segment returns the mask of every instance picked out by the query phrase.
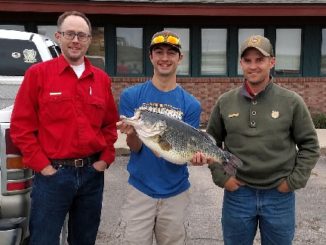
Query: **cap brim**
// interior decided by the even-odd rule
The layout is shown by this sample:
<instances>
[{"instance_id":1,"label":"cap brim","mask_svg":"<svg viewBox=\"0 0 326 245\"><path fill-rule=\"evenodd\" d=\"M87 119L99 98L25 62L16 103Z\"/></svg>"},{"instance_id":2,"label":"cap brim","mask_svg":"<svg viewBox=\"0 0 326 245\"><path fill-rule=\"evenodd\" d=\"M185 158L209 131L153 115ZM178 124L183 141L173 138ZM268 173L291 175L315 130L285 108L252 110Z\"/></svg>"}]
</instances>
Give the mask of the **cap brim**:
<instances>
[{"instance_id":1,"label":"cap brim","mask_svg":"<svg viewBox=\"0 0 326 245\"><path fill-rule=\"evenodd\" d=\"M160 43L152 44L150 47L151 49L158 46L163 45L165 45L170 46L179 50L181 50L181 46L179 45L177 45L165 42Z\"/></svg>"},{"instance_id":2,"label":"cap brim","mask_svg":"<svg viewBox=\"0 0 326 245\"><path fill-rule=\"evenodd\" d=\"M252 48L257 49L261 54L262 52L263 56L270 57L271 55L262 49L258 47L252 46L248 46L250 47L247 47L242 51L241 56L241 58L246 51L247 50L250 48Z\"/></svg>"}]
</instances>

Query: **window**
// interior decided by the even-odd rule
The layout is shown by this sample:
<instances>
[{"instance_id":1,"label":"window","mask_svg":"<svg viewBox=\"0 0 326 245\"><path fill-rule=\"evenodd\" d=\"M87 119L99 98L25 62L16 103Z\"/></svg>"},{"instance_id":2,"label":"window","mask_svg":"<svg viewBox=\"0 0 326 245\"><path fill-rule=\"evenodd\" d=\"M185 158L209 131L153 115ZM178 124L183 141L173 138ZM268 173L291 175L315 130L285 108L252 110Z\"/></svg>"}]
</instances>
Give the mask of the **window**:
<instances>
[{"instance_id":1,"label":"window","mask_svg":"<svg viewBox=\"0 0 326 245\"><path fill-rule=\"evenodd\" d=\"M1 56L0 63L0 74L6 76L24 76L25 71L31 66L36 63L42 61L42 60L37 48L33 42L28 40L3 39L0 39L0 58Z\"/></svg>"},{"instance_id":2,"label":"window","mask_svg":"<svg viewBox=\"0 0 326 245\"><path fill-rule=\"evenodd\" d=\"M227 72L227 29L202 29L201 32L201 75L225 75Z\"/></svg>"},{"instance_id":3,"label":"window","mask_svg":"<svg viewBox=\"0 0 326 245\"><path fill-rule=\"evenodd\" d=\"M116 62L116 75L139 75L143 74L143 28L133 28L117 27L116 30L117 59Z\"/></svg>"},{"instance_id":4,"label":"window","mask_svg":"<svg viewBox=\"0 0 326 245\"><path fill-rule=\"evenodd\" d=\"M22 25L0 25L0 29L12 30L23 31L25 30L24 26Z\"/></svg>"},{"instance_id":5,"label":"window","mask_svg":"<svg viewBox=\"0 0 326 245\"><path fill-rule=\"evenodd\" d=\"M189 75L190 73L189 69L190 61L190 47L189 43L190 35L190 30L187 28L165 28L163 29L171 31L175 33L180 37L182 50L183 55L183 59L180 65L178 66L177 75Z\"/></svg>"},{"instance_id":6,"label":"window","mask_svg":"<svg viewBox=\"0 0 326 245\"><path fill-rule=\"evenodd\" d=\"M37 27L38 33L44 35L48 37L55 42L57 42L56 38L55 37L55 33L57 30L57 26L55 25L40 25L38 26Z\"/></svg>"},{"instance_id":7,"label":"window","mask_svg":"<svg viewBox=\"0 0 326 245\"><path fill-rule=\"evenodd\" d=\"M240 64L240 48L242 43L249 37L253 35L259 35L264 36L264 29L262 28L251 29L247 28L241 28L243 29L239 29L238 34L238 70L238 75L242 75L243 73Z\"/></svg>"},{"instance_id":8,"label":"window","mask_svg":"<svg viewBox=\"0 0 326 245\"><path fill-rule=\"evenodd\" d=\"M301 29L276 29L276 40L275 49L276 63L275 70L276 74L280 75L285 74L289 75L290 74L300 74L301 48Z\"/></svg>"},{"instance_id":9,"label":"window","mask_svg":"<svg viewBox=\"0 0 326 245\"><path fill-rule=\"evenodd\" d=\"M86 56L91 62L93 65L98 67L103 70L105 70L105 58L104 31L104 27L92 27L92 38L91 43L88 49Z\"/></svg>"},{"instance_id":10,"label":"window","mask_svg":"<svg viewBox=\"0 0 326 245\"><path fill-rule=\"evenodd\" d=\"M326 74L326 29L322 29L322 37L321 54L321 72L322 74Z\"/></svg>"}]
</instances>

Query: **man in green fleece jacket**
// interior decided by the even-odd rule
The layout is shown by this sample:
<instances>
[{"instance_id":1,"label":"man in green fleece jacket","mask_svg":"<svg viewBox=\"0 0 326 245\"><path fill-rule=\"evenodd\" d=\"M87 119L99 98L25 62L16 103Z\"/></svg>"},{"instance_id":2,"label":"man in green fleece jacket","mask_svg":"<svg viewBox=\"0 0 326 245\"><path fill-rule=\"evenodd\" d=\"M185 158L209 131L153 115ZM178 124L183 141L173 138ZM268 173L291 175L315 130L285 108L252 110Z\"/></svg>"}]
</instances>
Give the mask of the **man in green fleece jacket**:
<instances>
[{"instance_id":1,"label":"man in green fleece jacket","mask_svg":"<svg viewBox=\"0 0 326 245\"><path fill-rule=\"evenodd\" d=\"M224 194L222 214L222 225L225 245L252 244L259 224L262 244L269 244L286 245L291 244L294 237L295 225L295 190L305 187L311 172L319 157L319 144L315 129L309 112L302 98L294 92L281 87L274 83L270 73L275 64L275 59L271 43L267 38L260 36L250 36L241 46L241 58L240 62L244 76L243 86L227 92L219 98L213 110L206 131L213 136L220 148L224 142L224 147L243 161L243 166L238 169L236 176L228 176L218 164L209 164L213 179L216 184L224 189ZM192 162L196 164L211 162L203 154L197 153Z\"/></svg>"}]
</instances>

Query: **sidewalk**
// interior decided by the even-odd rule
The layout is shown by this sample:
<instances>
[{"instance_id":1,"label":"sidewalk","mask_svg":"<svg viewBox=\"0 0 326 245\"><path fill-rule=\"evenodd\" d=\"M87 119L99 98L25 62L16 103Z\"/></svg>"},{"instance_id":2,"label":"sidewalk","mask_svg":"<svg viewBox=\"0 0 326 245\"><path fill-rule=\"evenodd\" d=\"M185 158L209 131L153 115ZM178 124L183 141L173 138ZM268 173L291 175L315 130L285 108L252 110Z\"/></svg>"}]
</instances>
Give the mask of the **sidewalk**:
<instances>
[{"instance_id":1,"label":"sidewalk","mask_svg":"<svg viewBox=\"0 0 326 245\"><path fill-rule=\"evenodd\" d=\"M189 170L191 186L190 189L190 203L186 212L187 245L224 245L220 220L221 218L223 198L223 189L218 187L213 183L210 171L206 166L193 166L189 165ZM293 245L326 245L326 214L325 210L326 202L326 157L322 156L317 163L305 188L296 191L296 230ZM115 161L105 173L105 185L103 197L103 205L101 221L97 238L96 245L119 245L123 244L123 240L125 225L122 221L121 208L125 201L128 179L129 175L126 168L129 156L117 156ZM260 245L260 239L257 234L253 245Z\"/></svg>"},{"instance_id":2,"label":"sidewalk","mask_svg":"<svg viewBox=\"0 0 326 245\"><path fill-rule=\"evenodd\" d=\"M324 155L326 155L326 129L317 129L317 133L318 137L321 150L321 153Z\"/></svg>"},{"instance_id":3,"label":"sidewalk","mask_svg":"<svg viewBox=\"0 0 326 245\"><path fill-rule=\"evenodd\" d=\"M213 183L209 169L205 166L195 166L189 165L189 178L191 183L190 192L190 203L188 207L186 217L187 245L223 245L221 222L220 222L222 210L223 196L223 189L219 188ZM326 212L324 212L326 201L326 130L317 130L318 136L323 154L313 170L306 187L296 191L296 231L293 245L305 245L309 244L320 245L326 244ZM118 245L123 244L123 237L125 226L121 216L121 208L125 201L128 179L129 175L126 168L129 158L129 150L125 142L126 135L119 135L119 138L115 145L117 152L117 156L114 163L105 174L105 185L103 197L103 206L100 226L96 241L96 245ZM259 233L255 238L254 245L261 244Z\"/></svg>"},{"instance_id":4,"label":"sidewalk","mask_svg":"<svg viewBox=\"0 0 326 245\"><path fill-rule=\"evenodd\" d=\"M126 144L126 136L125 134L121 134L119 130L118 132L118 139L116 143L115 142L115 146L117 153L117 155L124 155L129 154L129 149L127 145ZM321 152L324 156L326 153L326 129L316 129L321 149Z\"/></svg>"}]
</instances>

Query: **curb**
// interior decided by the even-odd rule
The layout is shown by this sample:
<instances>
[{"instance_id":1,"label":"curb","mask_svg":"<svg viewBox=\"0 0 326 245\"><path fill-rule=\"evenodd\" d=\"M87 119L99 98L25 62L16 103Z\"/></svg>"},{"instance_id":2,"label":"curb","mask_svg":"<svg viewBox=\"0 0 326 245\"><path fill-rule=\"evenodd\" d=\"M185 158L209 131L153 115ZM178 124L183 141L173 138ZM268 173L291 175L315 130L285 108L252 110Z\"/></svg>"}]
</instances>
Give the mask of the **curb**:
<instances>
[{"instance_id":1,"label":"curb","mask_svg":"<svg viewBox=\"0 0 326 245\"><path fill-rule=\"evenodd\" d=\"M115 151L116 156L126 156L130 155L130 149L128 148L117 148L115 149L116 153Z\"/></svg>"},{"instance_id":2,"label":"curb","mask_svg":"<svg viewBox=\"0 0 326 245\"><path fill-rule=\"evenodd\" d=\"M325 156L326 154L326 148L320 148L320 154Z\"/></svg>"}]
</instances>

